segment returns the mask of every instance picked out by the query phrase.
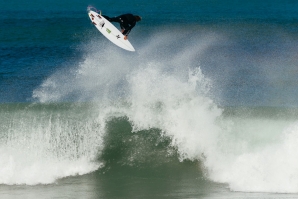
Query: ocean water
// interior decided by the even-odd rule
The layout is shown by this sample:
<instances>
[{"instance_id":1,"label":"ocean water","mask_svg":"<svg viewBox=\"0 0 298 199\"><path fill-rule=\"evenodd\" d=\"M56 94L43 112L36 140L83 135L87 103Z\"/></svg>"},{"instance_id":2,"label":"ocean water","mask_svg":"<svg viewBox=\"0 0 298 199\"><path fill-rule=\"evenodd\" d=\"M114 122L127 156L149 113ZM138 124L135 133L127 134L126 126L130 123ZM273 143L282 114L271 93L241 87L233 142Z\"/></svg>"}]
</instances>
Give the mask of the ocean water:
<instances>
[{"instance_id":1,"label":"ocean water","mask_svg":"<svg viewBox=\"0 0 298 199\"><path fill-rule=\"evenodd\" d=\"M298 198L298 64L298 2L289 0L283 1L190 0L180 1L112 1L28 1L13 0L0 2L0 198L173 198ZM114 16L126 13L140 14L143 18L130 33L129 40L136 49L134 53L120 49L101 35L91 23L86 11L90 4L107 15Z\"/></svg>"}]
</instances>

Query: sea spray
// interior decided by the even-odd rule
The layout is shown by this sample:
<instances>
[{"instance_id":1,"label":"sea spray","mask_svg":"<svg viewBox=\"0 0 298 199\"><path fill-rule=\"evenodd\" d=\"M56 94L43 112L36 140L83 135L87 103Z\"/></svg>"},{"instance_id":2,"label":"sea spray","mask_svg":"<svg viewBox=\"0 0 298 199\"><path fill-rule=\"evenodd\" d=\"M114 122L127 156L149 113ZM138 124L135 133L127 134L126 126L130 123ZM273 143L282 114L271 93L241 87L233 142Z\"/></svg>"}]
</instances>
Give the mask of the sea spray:
<instances>
[{"instance_id":1,"label":"sea spray","mask_svg":"<svg viewBox=\"0 0 298 199\"><path fill-rule=\"evenodd\" d=\"M0 128L1 132L0 163L0 184L28 184L28 185L53 183L56 179L74 175L80 175L91 172L102 166L102 163L95 161L102 143L101 136L104 126L97 117L91 118L92 114L88 113L85 109L90 111L90 107L78 105L78 106L66 104L32 105L20 105L17 110L13 110L11 105L7 108L1 106L1 120L2 124ZM85 113L89 116L84 117Z\"/></svg>"},{"instance_id":2,"label":"sea spray","mask_svg":"<svg viewBox=\"0 0 298 199\"><path fill-rule=\"evenodd\" d=\"M170 51L156 53L156 47L161 46L159 42L152 42L144 48L146 52L132 57L122 52L117 52L117 56L109 47L97 54L98 45L96 42L86 45L86 56L79 66L70 73L58 72L49 77L42 85L33 92L33 97L42 102L57 102L65 100L80 101L91 100L100 107L98 114L103 118L109 118L106 114L127 116L132 125L134 132L156 128L161 130L163 136L171 138L172 146L177 148L181 161L187 159L195 160L209 157L217 142L217 135L219 131L216 121L222 112L211 99L211 80L205 77L197 64L193 65L204 50L216 39L212 36L205 37L195 41L190 49L175 51L181 42L173 42L163 34L153 38L168 46L172 46ZM184 38L185 34L177 34L179 38Z\"/></svg>"},{"instance_id":3,"label":"sea spray","mask_svg":"<svg viewBox=\"0 0 298 199\"><path fill-rule=\"evenodd\" d=\"M86 46L86 56L76 69L72 69L70 73L58 72L46 79L42 85L33 92L33 97L40 102L58 102L66 100L77 101L94 101L92 102L101 108L93 110L102 118L108 119L120 115L127 117L132 125L134 132L156 128L161 130L163 136L168 137L172 140L171 146L177 148L181 161L188 159L194 160L209 156L210 152L216 145L216 134L219 133L219 128L215 123L221 112L221 111L212 100L209 95L211 94L211 80L205 77L198 66L193 65L197 56L215 40L211 36L197 41L199 45L195 45L183 51L176 51L162 52L170 55L166 56L161 56L155 53L156 45L161 45L156 43L146 46L150 53L140 54L132 57L122 52L112 53L111 48L106 48L102 53L97 53L98 44L93 44ZM169 43L169 39L163 35L156 38L158 41ZM179 45L176 41L172 46ZM178 37L183 37L182 33Z\"/></svg>"},{"instance_id":4,"label":"sea spray","mask_svg":"<svg viewBox=\"0 0 298 199\"><path fill-rule=\"evenodd\" d=\"M176 38L184 36L178 35L172 39L160 33L153 42L148 42L143 48L139 49L139 54L132 56L110 46L99 52L99 42L94 42L86 45L86 55L84 60L77 65L71 74L57 73L48 78L41 86L34 91L34 96L39 102L82 101L92 101L99 107L92 110L102 119L100 123L119 116L127 118L132 128L132 133L138 134L151 129L158 128L161 135L170 139L171 147L177 150L181 162L187 159L201 161L203 166L205 177L216 182L227 183L231 190L236 191L297 192L296 183L296 156L292 153L294 146L296 134L295 128L290 128L294 121L284 117L270 118L271 112L260 108L263 112L262 118L253 114L249 115L249 108L239 115L235 114L221 114L230 107L219 108L217 101L221 101L219 93L228 95L228 84L223 87L214 84L214 80L205 75L204 70L200 68L199 59L209 47L217 41L213 38L203 37L204 39L191 40L186 49L181 49L181 42ZM221 80L227 78L227 82L235 77L221 72ZM131 161L137 161L136 158L141 158L142 154L131 156ZM217 77L219 73L215 71L213 77ZM105 147L107 143L103 142L101 147ZM209 73L213 72L211 67ZM232 96L228 99L234 100ZM98 149L93 149L96 153ZM224 90L215 90L219 88ZM66 76L65 80L61 81Z\"/></svg>"},{"instance_id":5,"label":"sea spray","mask_svg":"<svg viewBox=\"0 0 298 199\"><path fill-rule=\"evenodd\" d=\"M188 81L184 82L177 77L162 73L157 69L151 67L134 74L130 82L131 88L131 109L129 114L129 118L133 124L135 132L141 129L160 128L164 133L164 135L172 138L172 145L178 148L181 159L195 159L200 158L202 154L209 155L209 149L216 145L216 136L219 130L215 123L217 118L222 113L213 103L211 99L199 94L198 90L209 89L206 83L207 79L202 78L203 75L199 67L194 72L189 72L189 77Z\"/></svg>"}]
</instances>

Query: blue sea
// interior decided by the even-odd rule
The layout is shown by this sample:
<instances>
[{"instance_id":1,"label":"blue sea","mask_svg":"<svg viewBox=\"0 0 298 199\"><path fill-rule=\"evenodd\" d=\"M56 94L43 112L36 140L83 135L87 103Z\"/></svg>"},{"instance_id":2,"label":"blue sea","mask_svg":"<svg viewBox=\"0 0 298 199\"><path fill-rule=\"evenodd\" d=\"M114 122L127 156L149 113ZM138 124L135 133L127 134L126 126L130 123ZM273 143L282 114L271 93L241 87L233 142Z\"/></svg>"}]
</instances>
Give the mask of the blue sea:
<instances>
[{"instance_id":1,"label":"blue sea","mask_svg":"<svg viewBox=\"0 0 298 199\"><path fill-rule=\"evenodd\" d=\"M278 1L274 0L184 0L132 1L39 0L2 0L0 6L0 198L9 199L37 198L41 199L60 198L109 199L119 198L170 199L187 198L210 199L220 198L261 199L298 198L298 2L293 0ZM130 33L128 39L135 48L136 52L125 51L107 40L92 24L87 14L87 6L94 6L104 14L112 17L126 13L141 15L142 19Z\"/></svg>"}]
</instances>

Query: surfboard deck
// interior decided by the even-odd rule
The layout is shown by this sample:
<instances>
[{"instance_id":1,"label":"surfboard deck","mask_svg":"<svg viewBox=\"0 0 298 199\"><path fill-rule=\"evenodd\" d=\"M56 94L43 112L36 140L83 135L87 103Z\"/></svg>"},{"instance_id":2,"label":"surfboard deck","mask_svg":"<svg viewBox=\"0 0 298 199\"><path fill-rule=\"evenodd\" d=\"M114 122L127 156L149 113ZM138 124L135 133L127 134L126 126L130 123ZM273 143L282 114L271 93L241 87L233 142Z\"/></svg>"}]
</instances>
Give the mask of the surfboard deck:
<instances>
[{"instance_id":1,"label":"surfboard deck","mask_svg":"<svg viewBox=\"0 0 298 199\"><path fill-rule=\"evenodd\" d=\"M101 15L96 12L92 10L88 9L88 14L90 19L97 29L108 39L116 45L126 50L131 51L135 51L134 47L133 47L129 41L124 39L124 35L111 23Z\"/></svg>"}]
</instances>

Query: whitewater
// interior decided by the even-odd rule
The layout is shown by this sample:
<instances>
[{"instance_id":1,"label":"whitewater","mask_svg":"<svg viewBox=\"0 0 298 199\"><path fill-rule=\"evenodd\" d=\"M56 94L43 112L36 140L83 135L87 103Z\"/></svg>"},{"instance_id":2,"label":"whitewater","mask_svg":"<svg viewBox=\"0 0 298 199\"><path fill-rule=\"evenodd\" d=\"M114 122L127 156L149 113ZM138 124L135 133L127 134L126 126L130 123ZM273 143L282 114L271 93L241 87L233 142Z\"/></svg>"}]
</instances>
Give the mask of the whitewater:
<instances>
[{"instance_id":1,"label":"whitewater","mask_svg":"<svg viewBox=\"0 0 298 199\"><path fill-rule=\"evenodd\" d=\"M79 176L103 169L109 162L103 155L108 145L105 141L110 128L109 124L114 120L124 119L131 127L128 134L139 136L152 133L165 145L161 150L150 146L156 156L161 152L160 164L165 164L161 159L175 156L182 163L186 161L200 162L197 167L204 179L212 182L221 183L232 191L249 192L298 193L297 151L298 133L297 110L285 107L255 106L231 106L223 96L225 85L217 85L219 79L213 79L219 72L210 76L210 69L203 70L204 58L212 46L226 40L225 35L208 31L199 36L190 38L186 44L182 41L195 32L195 28L175 35L175 38L169 37L165 29L162 34L155 33L145 42L137 45L138 52L133 55L111 46L108 41L95 39L79 46L83 54L82 59L73 66L57 70L32 92L33 103L9 104L1 104L0 184L11 185L27 185L50 184L69 176ZM144 140L141 144L130 145L130 154L124 155L121 165L129 165L133 167L137 163L153 164L150 160L143 160L150 156ZM124 137L120 138L129 142L127 132L123 129ZM116 122L116 126L123 127ZM227 78L226 72L222 74Z\"/></svg>"}]
</instances>

